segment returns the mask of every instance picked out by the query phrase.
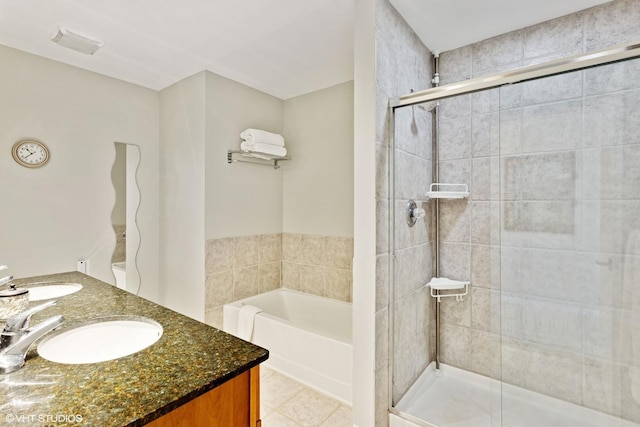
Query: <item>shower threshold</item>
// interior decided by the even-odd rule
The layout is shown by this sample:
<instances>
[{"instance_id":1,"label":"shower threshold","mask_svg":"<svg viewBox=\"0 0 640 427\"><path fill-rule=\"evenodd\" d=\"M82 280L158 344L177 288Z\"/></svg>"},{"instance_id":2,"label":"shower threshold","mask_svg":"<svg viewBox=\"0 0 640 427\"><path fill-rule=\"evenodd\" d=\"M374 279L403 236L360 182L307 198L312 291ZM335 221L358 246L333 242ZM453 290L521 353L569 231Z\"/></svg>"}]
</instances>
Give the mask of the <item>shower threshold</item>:
<instances>
[{"instance_id":1,"label":"shower threshold","mask_svg":"<svg viewBox=\"0 0 640 427\"><path fill-rule=\"evenodd\" d=\"M411 422L391 414L390 427L541 427L640 427L638 424L587 408L507 384L502 384L498 381L484 376L442 364L440 370L436 371L433 362L395 407L397 412L417 421Z\"/></svg>"}]
</instances>

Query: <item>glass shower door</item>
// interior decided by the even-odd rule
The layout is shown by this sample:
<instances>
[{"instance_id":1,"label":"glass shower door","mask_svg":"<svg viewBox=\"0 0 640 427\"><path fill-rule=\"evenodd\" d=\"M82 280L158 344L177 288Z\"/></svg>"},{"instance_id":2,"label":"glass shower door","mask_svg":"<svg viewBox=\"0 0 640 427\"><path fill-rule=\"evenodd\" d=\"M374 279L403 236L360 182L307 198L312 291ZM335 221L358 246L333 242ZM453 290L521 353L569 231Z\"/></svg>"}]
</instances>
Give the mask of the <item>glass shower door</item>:
<instances>
[{"instance_id":1,"label":"glass shower door","mask_svg":"<svg viewBox=\"0 0 640 427\"><path fill-rule=\"evenodd\" d=\"M500 88L500 273L502 409L502 425L517 427L628 427L640 425L640 60L636 59Z\"/></svg>"}]
</instances>

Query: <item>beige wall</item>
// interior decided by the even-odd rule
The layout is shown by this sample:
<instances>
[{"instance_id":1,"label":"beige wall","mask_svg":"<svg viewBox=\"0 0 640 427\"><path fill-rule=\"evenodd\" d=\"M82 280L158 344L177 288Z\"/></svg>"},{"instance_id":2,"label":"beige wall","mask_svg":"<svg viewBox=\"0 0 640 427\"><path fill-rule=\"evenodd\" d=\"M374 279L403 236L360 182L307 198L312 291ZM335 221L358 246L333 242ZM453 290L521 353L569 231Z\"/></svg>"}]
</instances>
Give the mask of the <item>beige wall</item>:
<instances>
[{"instance_id":1,"label":"beige wall","mask_svg":"<svg viewBox=\"0 0 640 427\"><path fill-rule=\"evenodd\" d=\"M0 198L2 205L0 212L0 263L9 263L15 276L23 277L74 270L78 259L90 259L90 274L102 280L114 283L110 265L115 242L110 218L115 199L110 173L115 157L114 141L140 145L142 158L137 178L143 195L138 215L139 226L143 237L138 262L143 279L141 295L157 300L157 279L158 127L158 93L144 88L6 47L0 46L0 154ZM11 159L11 146L18 140L26 137L40 139L50 148L51 160L44 167L32 170L20 166Z\"/></svg>"},{"instance_id":2,"label":"beige wall","mask_svg":"<svg viewBox=\"0 0 640 427\"><path fill-rule=\"evenodd\" d=\"M353 81L284 101L212 73L207 73L206 224L206 239L210 239L287 232L333 236L352 237L353 231ZM229 165L226 160L227 149L239 149L241 131L250 127L283 134L291 161L281 163L281 169L237 163Z\"/></svg>"},{"instance_id":3,"label":"beige wall","mask_svg":"<svg viewBox=\"0 0 640 427\"><path fill-rule=\"evenodd\" d=\"M0 60L9 66L0 69L1 141L5 155L0 158L1 177L0 196L7 206L0 213L3 228L0 243L0 262L9 264L17 277L74 270L78 259L89 258L91 276L113 283L110 266L115 240L110 218L116 198L110 175L115 156L114 141L140 145L141 157L138 179L141 191L141 205L138 213L141 243L138 261L142 279L140 294L197 319L204 319L205 240L209 239L282 233L285 205L289 212L291 230L303 234L348 237L352 236L352 82L285 101L208 72L199 73L165 89L160 93L5 47L0 47ZM269 167L226 163L226 149L239 149L239 133L248 126L291 135L287 139L291 153L299 158L278 170ZM8 154L14 141L26 137L38 138L48 144L53 157L47 166L32 171L17 165ZM313 170L313 162L323 164L331 166ZM282 182L285 174L292 174L287 186ZM291 123L285 131L285 111ZM282 198L286 187L289 195L286 204Z\"/></svg>"},{"instance_id":4,"label":"beige wall","mask_svg":"<svg viewBox=\"0 0 640 427\"><path fill-rule=\"evenodd\" d=\"M284 104L284 129L289 152L293 160L285 165L284 177L283 216L283 232L346 237L353 237L353 82L348 82L319 91L286 100Z\"/></svg>"},{"instance_id":5,"label":"beige wall","mask_svg":"<svg viewBox=\"0 0 640 427\"><path fill-rule=\"evenodd\" d=\"M206 225L204 238L208 239L278 233L282 232L282 169L276 170L271 167L239 163L227 164L227 149L240 149L240 133L247 128L256 128L283 134L283 101L279 99L226 78L207 72L206 77L206 200Z\"/></svg>"},{"instance_id":6,"label":"beige wall","mask_svg":"<svg viewBox=\"0 0 640 427\"><path fill-rule=\"evenodd\" d=\"M204 250L214 242L232 242L231 252L236 252L238 242L253 242L256 236L281 236L283 225L283 177L290 173L318 191L339 172L341 186L330 185L330 191L323 190L322 203L330 206L347 205L338 218L324 219L321 228L324 234L350 236L352 232L352 179L350 166L352 162L352 87L349 83L288 101L282 100L209 72L203 72L186 79L162 91L160 98L161 143L160 147L161 239L160 273L164 305L197 319L215 319L219 319L220 301L235 298L229 290L250 287L257 292L263 288L260 274L247 275L247 268L260 265L260 250L252 261L244 259L221 272L210 266L210 258L227 255ZM273 167L238 163L227 164L227 149L239 149L241 131L250 127L285 134L285 110L293 123L289 128L295 137L309 128L311 137L286 138L295 158L277 171ZM318 173L305 174L305 158L326 156L339 149L344 156L339 164ZM307 215L306 233L317 232L316 224L321 217ZM271 284L273 271L262 271L269 282L268 288L281 285L278 255L277 281ZM331 140L333 150L318 144L319 140ZM296 194L292 191L288 200L295 205ZM295 165L297 148L302 166ZM323 126L312 123L315 117Z\"/></svg>"},{"instance_id":7,"label":"beige wall","mask_svg":"<svg viewBox=\"0 0 640 427\"><path fill-rule=\"evenodd\" d=\"M204 281L204 241L205 143L206 73L202 72L183 80L160 92L160 179L159 183L161 196L159 208L160 216L160 258L159 271L161 282L163 304L169 308L199 320L204 319L204 308L200 302L204 300L204 289L202 285Z\"/></svg>"},{"instance_id":8,"label":"beige wall","mask_svg":"<svg viewBox=\"0 0 640 427\"><path fill-rule=\"evenodd\" d=\"M280 100L214 74L207 73L207 128L205 280L205 320L211 325L222 327L222 304L283 286L347 301L351 301L351 273L353 214L353 83L347 83L285 101ZM240 163L226 164L227 149L239 149L239 133L249 126L283 134L292 161L281 162L281 169ZM298 247L285 260L281 245L291 237L298 239ZM348 259L342 265L331 265L338 253ZM302 240L317 243L308 247L301 244ZM283 230L296 230L298 234L282 234Z\"/></svg>"}]
</instances>

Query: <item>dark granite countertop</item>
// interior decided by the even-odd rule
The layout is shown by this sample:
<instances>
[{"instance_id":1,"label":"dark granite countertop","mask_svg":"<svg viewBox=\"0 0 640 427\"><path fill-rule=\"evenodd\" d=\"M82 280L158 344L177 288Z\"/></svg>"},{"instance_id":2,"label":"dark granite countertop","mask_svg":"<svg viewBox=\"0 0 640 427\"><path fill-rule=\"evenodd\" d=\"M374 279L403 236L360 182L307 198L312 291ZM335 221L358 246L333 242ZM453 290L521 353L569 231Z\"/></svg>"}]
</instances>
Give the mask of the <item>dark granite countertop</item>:
<instances>
[{"instance_id":1,"label":"dark granite countertop","mask_svg":"<svg viewBox=\"0 0 640 427\"><path fill-rule=\"evenodd\" d=\"M37 355L37 342L31 347L24 367L13 373L0 376L0 425L17 426L141 426L151 421L257 365L268 358L268 351L216 329L81 273L66 273L15 280L16 285L23 287L36 282L69 282L82 284L83 288L79 292L57 299L58 304L32 316L32 325L57 314L63 314L66 320L61 329L69 328L85 320L109 315L137 315L151 318L163 326L163 335L155 344L135 354L111 361L92 364L69 365L50 362ZM45 301L30 302L31 307Z\"/></svg>"}]
</instances>

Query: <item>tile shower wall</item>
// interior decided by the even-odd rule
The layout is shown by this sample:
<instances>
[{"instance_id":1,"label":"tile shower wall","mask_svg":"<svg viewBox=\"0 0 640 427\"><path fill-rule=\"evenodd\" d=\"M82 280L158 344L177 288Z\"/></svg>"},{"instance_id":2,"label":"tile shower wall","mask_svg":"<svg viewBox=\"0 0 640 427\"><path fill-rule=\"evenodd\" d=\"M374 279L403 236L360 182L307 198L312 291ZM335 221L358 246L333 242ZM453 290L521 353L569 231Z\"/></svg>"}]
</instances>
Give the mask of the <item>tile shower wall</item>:
<instances>
[{"instance_id":1,"label":"tile shower wall","mask_svg":"<svg viewBox=\"0 0 640 427\"><path fill-rule=\"evenodd\" d=\"M271 234L213 239L205 241L206 270L205 313L207 323L218 328L222 328L222 306L227 303L283 287L345 301L351 302L353 243L353 238L305 235L301 234L276 233Z\"/></svg>"},{"instance_id":2,"label":"tile shower wall","mask_svg":"<svg viewBox=\"0 0 640 427\"><path fill-rule=\"evenodd\" d=\"M424 285L431 278L432 240L431 214L411 228L407 226L404 213L408 199L423 199L431 180L431 113L420 107L404 109L396 115L395 153L396 187L393 198L389 191L390 132L388 110L388 98L431 87L431 54L387 0L377 0L376 5L376 102L377 114L376 147L377 177L376 181L377 253L376 304L376 426L388 425L389 380L389 359L393 350L394 364L393 398L396 402L433 358L433 304ZM396 223L395 314L394 348L389 348L390 303L389 262L389 222L392 208L395 212ZM390 207L390 200L396 201Z\"/></svg>"},{"instance_id":3,"label":"tile shower wall","mask_svg":"<svg viewBox=\"0 0 640 427\"><path fill-rule=\"evenodd\" d=\"M623 298L624 292L637 292L638 275L633 276L635 287L628 288L629 269L635 265L628 252L635 230L640 228L637 212L640 207L640 128L636 113L640 104L640 60L628 62L441 101L441 180L462 180L470 184L471 199L442 203L442 275L472 280L471 295L463 302L443 301L442 361L486 375L501 377L504 381L640 423L640 349L635 349L630 319L639 319L640 305L634 306L633 298ZM597 49L640 38L640 1L621 0L441 54L441 77L448 83Z\"/></svg>"}]
</instances>

